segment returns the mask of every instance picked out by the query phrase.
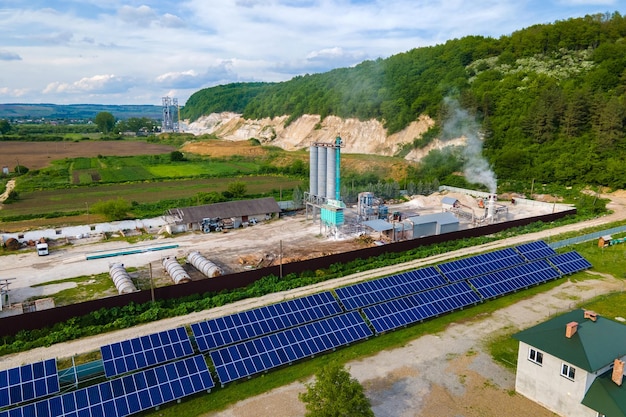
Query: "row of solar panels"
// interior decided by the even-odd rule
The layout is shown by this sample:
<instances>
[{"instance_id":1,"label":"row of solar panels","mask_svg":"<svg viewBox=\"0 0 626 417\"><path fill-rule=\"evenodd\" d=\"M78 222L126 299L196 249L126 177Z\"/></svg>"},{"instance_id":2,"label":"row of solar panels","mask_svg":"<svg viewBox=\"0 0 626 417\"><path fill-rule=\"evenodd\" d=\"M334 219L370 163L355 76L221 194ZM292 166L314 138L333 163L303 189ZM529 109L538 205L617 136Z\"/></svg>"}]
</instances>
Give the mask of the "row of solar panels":
<instances>
[{"instance_id":1,"label":"row of solar panels","mask_svg":"<svg viewBox=\"0 0 626 417\"><path fill-rule=\"evenodd\" d=\"M325 292L191 325L200 351L211 351L210 355L222 384L371 336L372 332L361 316L355 312L337 315L344 311L330 292ZM367 299L367 303L361 300L364 314L378 333L397 328L480 302L482 298L487 299L556 278L561 275L545 260L520 265L475 278L446 285L445 279L432 267L422 269L338 289L337 294L344 305L359 305L358 298ZM112 377L191 355L194 351L184 327L100 347L106 376ZM45 363L29 365L0 373L0 395L1 407L56 393L59 389L55 362L45 361L46 374L39 370ZM590 264L575 251L549 258L566 274L589 268ZM550 255L544 242L523 245L526 253ZM42 387L42 374L47 385L45 390L41 388L30 394L30 374L36 375L36 382ZM502 252L502 259L514 258L509 251L491 252L492 261L495 253ZM25 376L17 381L17 372ZM474 260L476 266L485 260ZM6 373L6 387L2 382ZM362 293L357 297L355 288ZM384 288L383 283L389 284L389 288ZM9 397L2 395L5 389Z\"/></svg>"},{"instance_id":2,"label":"row of solar panels","mask_svg":"<svg viewBox=\"0 0 626 417\"><path fill-rule=\"evenodd\" d=\"M198 355L104 382L74 391L54 396L43 400L6 411L0 411L0 417L124 417L200 392L210 390L214 385L204 357Z\"/></svg>"}]
</instances>

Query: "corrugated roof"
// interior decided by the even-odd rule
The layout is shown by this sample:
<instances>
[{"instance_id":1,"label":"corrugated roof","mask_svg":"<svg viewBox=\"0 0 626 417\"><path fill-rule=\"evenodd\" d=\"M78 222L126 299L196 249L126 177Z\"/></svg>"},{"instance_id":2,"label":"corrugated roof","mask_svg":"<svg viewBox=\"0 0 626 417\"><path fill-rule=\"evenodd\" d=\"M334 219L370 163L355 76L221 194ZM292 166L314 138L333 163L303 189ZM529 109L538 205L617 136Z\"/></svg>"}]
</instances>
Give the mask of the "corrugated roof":
<instances>
[{"instance_id":1,"label":"corrugated roof","mask_svg":"<svg viewBox=\"0 0 626 417\"><path fill-rule=\"evenodd\" d=\"M613 362L614 359L626 356L626 326L598 315L596 322L584 318L584 310L580 309L562 315L513 335L514 338L571 364L588 372L595 372ZM577 332L570 338L565 337L566 323L578 322Z\"/></svg>"},{"instance_id":2,"label":"corrugated roof","mask_svg":"<svg viewBox=\"0 0 626 417\"><path fill-rule=\"evenodd\" d=\"M380 219L374 219L376 220L372 220L363 222L364 225L371 228L376 231L379 232L385 231L393 229L393 225L390 223L384 220Z\"/></svg>"},{"instance_id":3,"label":"corrugated roof","mask_svg":"<svg viewBox=\"0 0 626 417\"><path fill-rule=\"evenodd\" d=\"M611 380L612 370L610 370L595 379L582 400L582 404L606 416L615 417L626 417L626 385L618 386Z\"/></svg>"},{"instance_id":4,"label":"corrugated roof","mask_svg":"<svg viewBox=\"0 0 626 417\"><path fill-rule=\"evenodd\" d=\"M223 218L238 217L263 214L267 213L272 214L278 213L282 211L273 197L268 197L259 199L232 201L206 205L180 208L168 210L169 214L180 217L180 223L199 223L205 218L212 218L216 217Z\"/></svg>"},{"instance_id":5,"label":"corrugated roof","mask_svg":"<svg viewBox=\"0 0 626 417\"><path fill-rule=\"evenodd\" d=\"M459 219L453 214L449 212L443 212L439 213L436 213L411 217L406 219L417 225L422 224L432 223L436 222L440 224L450 224L459 223Z\"/></svg>"},{"instance_id":6,"label":"corrugated roof","mask_svg":"<svg viewBox=\"0 0 626 417\"><path fill-rule=\"evenodd\" d=\"M441 203L443 204L454 205L458 200L458 199L451 197L446 196L442 198Z\"/></svg>"}]
</instances>

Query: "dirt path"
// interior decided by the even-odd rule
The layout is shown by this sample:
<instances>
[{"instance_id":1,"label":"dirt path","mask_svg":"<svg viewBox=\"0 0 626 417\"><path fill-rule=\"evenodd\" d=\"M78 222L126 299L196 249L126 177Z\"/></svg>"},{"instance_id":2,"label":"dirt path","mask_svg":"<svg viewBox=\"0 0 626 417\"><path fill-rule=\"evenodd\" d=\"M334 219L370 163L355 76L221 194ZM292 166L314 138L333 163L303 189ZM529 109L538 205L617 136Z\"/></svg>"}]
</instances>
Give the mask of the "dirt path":
<instances>
[{"instance_id":1,"label":"dirt path","mask_svg":"<svg viewBox=\"0 0 626 417\"><path fill-rule=\"evenodd\" d=\"M11 192L15 187L15 181L16 180L12 179L7 182L5 191L1 194L0 195L0 209L4 208L3 207L2 203L6 200Z\"/></svg>"}]
</instances>

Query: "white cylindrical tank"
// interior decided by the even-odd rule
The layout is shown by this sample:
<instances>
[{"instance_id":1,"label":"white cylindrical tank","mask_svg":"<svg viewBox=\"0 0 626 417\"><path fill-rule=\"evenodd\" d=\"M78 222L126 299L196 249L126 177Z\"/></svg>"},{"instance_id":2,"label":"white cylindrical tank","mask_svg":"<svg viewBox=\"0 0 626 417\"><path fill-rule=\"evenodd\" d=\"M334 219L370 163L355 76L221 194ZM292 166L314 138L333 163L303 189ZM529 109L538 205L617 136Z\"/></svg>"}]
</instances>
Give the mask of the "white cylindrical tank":
<instances>
[{"instance_id":1,"label":"white cylindrical tank","mask_svg":"<svg viewBox=\"0 0 626 417\"><path fill-rule=\"evenodd\" d=\"M176 284L185 283L192 281L190 277L181 265L180 265L175 257L165 257L162 261L163 266Z\"/></svg>"},{"instance_id":2,"label":"white cylindrical tank","mask_svg":"<svg viewBox=\"0 0 626 417\"><path fill-rule=\"evenodd\" d=\"M309 191L311 195L317 195L318 190L318 186L317 182L318 178L318 147L314 145L311 145L310 150L310 191Z\"/></svg>"},{"instance_id":3,"label":"white cylindrical tank","mask_svg":"<svg viewBox=\"0 0 626 417\"><path fill-rule=\"evenodd\" d=\"M326 195L327 199L335 199L336 169L335 161L336 155L336 149L333 147L328 147L327 150L327 167L326 190Z\"/></svg>"},{"instance_id":4,"label":"white cylindrical tank","mask_svg":"<svg viewBox=\"0 0 626 417\"><path fill-rule=\"evenodd\" d=\"M223 274L223 270L217 265L203 256L199 252L195 251L189 253L187 257L187 261L193 265L197 269L206 276L210 278L221 276Z\"/></svg>"},{"instance_id":5,"label":"white cylindrical tank","mask_svg":"<svg viewBox=\"0 0 626 417\"><path fill-rule=\"evenodd\" d=\"M318 168L317 172L318 174L317 187L318 185L317 194L318 197L324 197L326 194L326 183L327 179L326 177L327 165L326 167L327 161L327 156L326 158L327 148L325 147L318 147Z\"/></svg>"},{"instance_id":6,"label":"white cylindrical tank","mask_svg":"<svg viewBox=\"0 0 626 417\"><path fill-rule=\"evenodd\" d=\"M121 263L114 263L109 266L110 271L110 275L117 289L119 294L125 294L137 291L137 290L123 264Z\"/></svg>"}]
</instances>

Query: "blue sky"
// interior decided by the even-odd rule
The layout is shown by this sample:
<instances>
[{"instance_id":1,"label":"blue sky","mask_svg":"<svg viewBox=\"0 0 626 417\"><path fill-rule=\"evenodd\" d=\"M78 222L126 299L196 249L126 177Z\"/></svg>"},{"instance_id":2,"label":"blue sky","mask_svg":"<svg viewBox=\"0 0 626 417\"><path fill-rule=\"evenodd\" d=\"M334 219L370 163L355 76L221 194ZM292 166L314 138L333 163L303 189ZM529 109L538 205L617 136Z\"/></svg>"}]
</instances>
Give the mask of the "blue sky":
<instances>
[{"instance_id":1,"label":"blue sky","mask_svg":"<svg viewBox=\"0 0 626 417\"><path fill-rule=\"evenodd\" d=\"M458 0L186 0L140 1L118 0L0 0L0 103L113 104L160 104L163 96L176 97L182 105L192 93L202 88L234 82L263 81L284 81L301 74L324 72L334 68L351 66L368 59L383 58L418 47L432 45L468 35L499 37L531 25L599 13L626 12L625 0L485 0L478 2Z\"/></svg>"}]
</instances>

